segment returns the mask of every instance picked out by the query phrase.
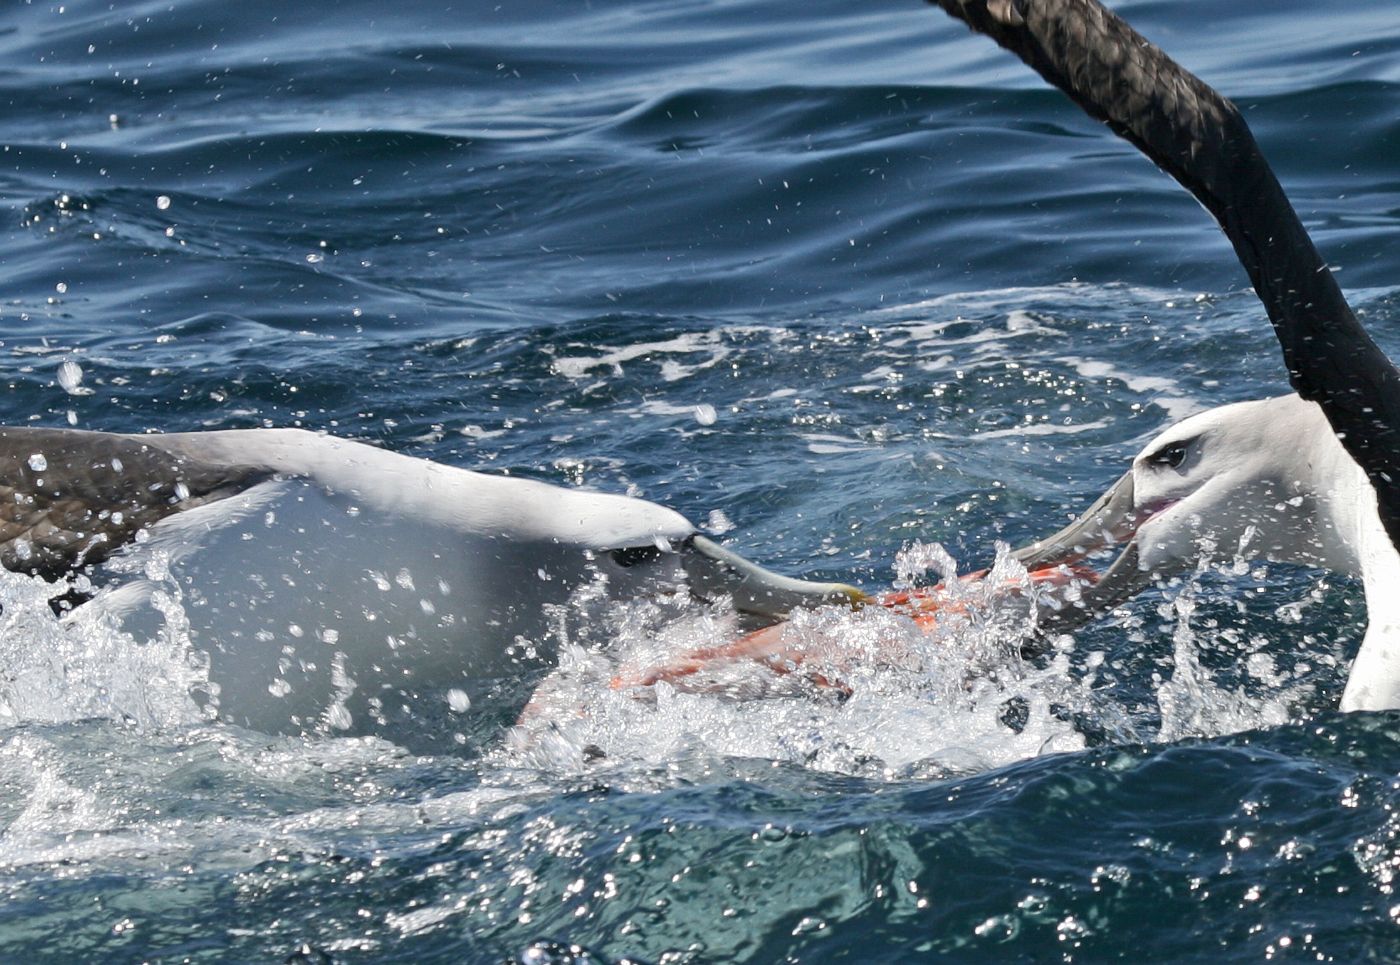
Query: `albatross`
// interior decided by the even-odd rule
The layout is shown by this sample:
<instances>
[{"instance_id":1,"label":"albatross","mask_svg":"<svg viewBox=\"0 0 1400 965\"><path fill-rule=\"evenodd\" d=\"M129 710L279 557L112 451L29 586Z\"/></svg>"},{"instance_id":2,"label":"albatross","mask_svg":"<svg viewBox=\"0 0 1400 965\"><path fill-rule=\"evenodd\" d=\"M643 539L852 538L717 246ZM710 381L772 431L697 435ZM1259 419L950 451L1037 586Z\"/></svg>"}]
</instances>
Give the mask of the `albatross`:
<instances>
[{"instance_id":1,"label":"albatross","mask_svg":"<svg viewBox=\"0 0 1400 965\"><path fill-rule=\"evenodd\" d=\"M775 620L796 606L863 599L852 586L785 579L714 543L678 513L646 500L479 473L300 429L259 429L131 435L64 429L0 427L0 563L10 570L52 580L79 574L55 595L55 607L84 622L106 619L140 639L150 639L175 612L207 666L211 708L223 719L271 733L364 728L412 713L418 696L546 665L564 607L577 593L619 599L678 592L709 600L725 597L740 611Z\"/></svg>"},{"instance_id":2,"label":"albatross","mask_svg":"<svg viewBox=\"0 0 1400 965\"><path fill-rule=\"evenodd\" d=\"M1272 324L1295 395L1225 406L1196 415L1164 431L1138 454L1129 471L1080 517L1053 536L1016 551L1028 570L1075 560L1117 541L1125 547L1098 582L1085 590L1081 607L1046 617L1048 628L1066 627L1112 608L1152 582L1212 552L1247 552L1339 570L1362 578L1369 623L1342 697L1343 710L1400 709L1400 373L1364 330L1291 205L1238 109L1095 0L929 0L1012 52L1182 184L1216 219L1238 256Z\"/></svg>"}]
</instances>

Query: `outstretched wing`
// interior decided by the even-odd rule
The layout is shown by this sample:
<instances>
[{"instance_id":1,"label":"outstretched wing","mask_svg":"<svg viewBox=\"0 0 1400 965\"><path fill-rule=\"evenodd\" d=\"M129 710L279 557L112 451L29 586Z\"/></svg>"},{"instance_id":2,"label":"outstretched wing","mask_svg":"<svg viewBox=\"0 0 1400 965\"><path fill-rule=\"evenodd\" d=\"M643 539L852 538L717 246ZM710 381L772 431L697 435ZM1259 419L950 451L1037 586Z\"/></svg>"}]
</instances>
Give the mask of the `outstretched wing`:
<instances>
[{"instance_id":1,"label":"outstretched wing","mask_svg":"<svg viewBox=\"0 0 1400 965\"><path fill-rule=\"evenodd\" d=\"M53 579L77 567L100 562L142 530L170 514L241 491L273 475L268 469L253 466L213 464L171 453L158 446L159 435L149 438L72 430L0 427L0 566Z\"/></svg>"},{"instance_id":2,"label":"outstretched wing","mask_svg":"<svg viewBox=\"0 0 1400 965\"><path fill-rule=\"evenodd\" d=\"M1293 387L1302 397L1318 402L1349 453L1364 469L1377 492L1381 518L1392 541L1400 546L1400 374L1358 322L1235 106L1178 64L1096 0L929 0L1014 53L1093 116L1105 122L1189 190L1213 214L1233 246L1273 324Z\"/></svg>"}]
</instances>

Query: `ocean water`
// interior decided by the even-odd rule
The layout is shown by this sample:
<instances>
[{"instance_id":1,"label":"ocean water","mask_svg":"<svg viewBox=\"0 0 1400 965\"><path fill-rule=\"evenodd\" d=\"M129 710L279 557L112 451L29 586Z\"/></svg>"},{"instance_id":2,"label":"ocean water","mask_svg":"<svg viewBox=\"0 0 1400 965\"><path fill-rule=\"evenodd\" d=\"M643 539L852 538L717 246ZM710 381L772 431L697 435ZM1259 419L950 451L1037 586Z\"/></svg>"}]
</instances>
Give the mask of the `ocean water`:
<instances>
[{"instance_id":1,"label":"ocean water","mask_svg":"<svg viewBox=\"0 0 1400 965\"><path fill-rule=\"evenodd\" d=\"M1182 190L993 45L913 0L859 4L762 0L477 3L45 2L0 11L0 333L5 423L132 431L303 425L465 467L643 496L677 509L746 555L791 574L885 587L899 578L988 565L998 548L1045 534L1103 490L1145 441L1176 419L1214 405L1287 391L1276 344L1227 242ZM972 616L931 640L877 613L804 615L799 630L844 652L853 692L843 701L807 681L748 680L724 693L660 685L642 700L607 685L615 670L733 635L726 613L642 602L604 608L580 600L588 631L561 642L558 672L512 675L409 710L439 739L430 747L394 731L271 736L208 720L188 696L199 669L178 631L145 640L54 623L44 587L8 574L0 582L0 959L19 961L371 962L1380 961L1400 959L1400 716L1334 712L1366 619L1359 586L1336 574L1241 559L1154 591L1032 661L1010 654L1019 624L972 599ZM1400 11L1390 2L1135 0L1113 4L1141 30L1240 104L1315 239L1376 339L1400 353ZM512 727L537 686L544 713Z\"/></svg>"}]
</instances>

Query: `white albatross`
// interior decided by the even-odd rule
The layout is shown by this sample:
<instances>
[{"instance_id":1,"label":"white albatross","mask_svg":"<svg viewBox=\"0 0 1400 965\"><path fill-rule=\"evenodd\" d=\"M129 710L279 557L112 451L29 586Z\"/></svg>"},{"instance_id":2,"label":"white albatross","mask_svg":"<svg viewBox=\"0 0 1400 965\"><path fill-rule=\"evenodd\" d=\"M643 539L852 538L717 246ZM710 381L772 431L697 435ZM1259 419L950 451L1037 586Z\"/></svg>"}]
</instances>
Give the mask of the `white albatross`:
<instances>
[{"instance_id":1,"label":"white albatross","mask_svg":"<svg viewBox=\"0 0 1400 965\"><path fill-rule=\"evenodd\" d=\"M1056 534L1013 554L1029 569L1076 561L1115 542L1125 547L1097 583L1084 588L1077 603L1057 612L1043 612L1039 621L1042 631L1066 629L1110 610L1159 579L1178 573L1202 559L1247 555L1329 569L1362 579L1368 608L1368 628L1342 698L1342 710L1400 708L1400 559L1378 517L1375 493L1364 474L1334 435L1319 406L1293 395L1226 405L1200 413L1166 429L1141 450L1130 468L1089 510Z\"/></svg>"},{"instance_id":2,"label":"white albatross","mask_svg":"<svg viewBox=\"0 0 1400 965\"><path fill-rule=\"evenodd\" d=\"M303 430L262 429L143 435L0 427L0 562L8 569L53 579L78 571L90 578L95 594L77 609L83 622L105 615L147 639L168 614L156 591L177 594L192 646L207 656L214 706L221 718L267 732L299 732L325 727L364 729L413 712L419 696L548 665L555 621L581 588L612 599L681 592L707 599L727 596L740 611L778 618L794 606L861 599L859 591L845 585L791 580L763 569L705 539L681 514L644 500L473 472Z\"/></svg>"},{"instance_id":3,"label":"white albatross","mask_svg":"<svg viewBox=\"0 0 1400 965\"><path fill-rule=\"evenodd\" d=\"M1400 374L1360 325L1236 108L1095 0L930 0L1015 54L1186 187L1215 218L1236 252L1273 324L1296 395L1232 405L1199 414L1162 432L1134 461L1132 469L1081 517L1058 534L1016 553L1029 569L1074 559L1113 540L1127 540L1125 549L1078 609L1048 620L1066 624L1103 611L1149 584L1153 574L1169 574L1213 549L1234 553L1252 526L1251 550L1274 558L1314 564L1357 575L1364 583L1369 625L1344 691L1342 706L1346 710L1400 709Z\"/></svg>"}]
</instances>

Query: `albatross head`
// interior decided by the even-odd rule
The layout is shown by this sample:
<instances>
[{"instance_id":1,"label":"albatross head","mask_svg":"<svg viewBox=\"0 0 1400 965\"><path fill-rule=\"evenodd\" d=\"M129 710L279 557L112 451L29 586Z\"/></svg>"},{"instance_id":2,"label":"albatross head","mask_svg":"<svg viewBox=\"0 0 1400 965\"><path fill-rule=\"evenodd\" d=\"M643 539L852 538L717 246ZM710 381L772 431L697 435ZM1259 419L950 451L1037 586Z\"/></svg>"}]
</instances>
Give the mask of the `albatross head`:
<instances>
[{"instance_id":1,"label":"albatross head","mask_svg":"<svg viewBox=\"0 0 1400 965\"><path fill-rule=\"evenodd\" d=\"M1140 451L1130 468L1089 510L1054 535L1016 551L1015 556L1028 570L1076 561L1118 542L1125 546L1097 583L1085 591L1082 606L1050 615L1041 622L1052 630L1068 629L1108 610L1147 587L1154 578L1168 577L1206 558L1261 554L1271 559L1336 566L1330 536L1319 524L1319 498L1330 498L1329 486L1319 487L1315 481L1334 471L1341 449L1317 406L1294 395L1225 406L1198 414L1163 431Z\"/></svg>"}]
</instances>

